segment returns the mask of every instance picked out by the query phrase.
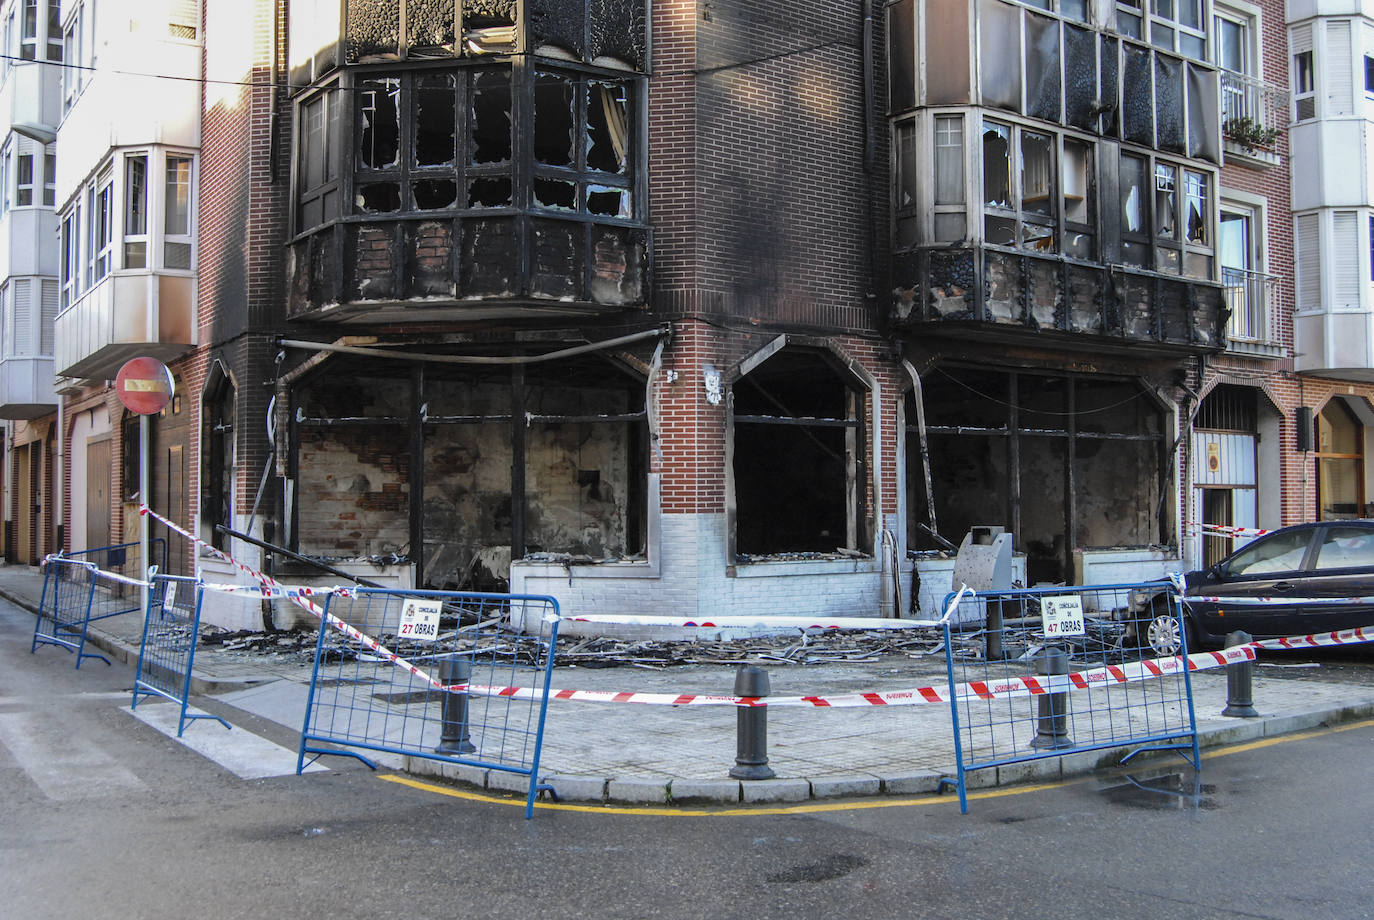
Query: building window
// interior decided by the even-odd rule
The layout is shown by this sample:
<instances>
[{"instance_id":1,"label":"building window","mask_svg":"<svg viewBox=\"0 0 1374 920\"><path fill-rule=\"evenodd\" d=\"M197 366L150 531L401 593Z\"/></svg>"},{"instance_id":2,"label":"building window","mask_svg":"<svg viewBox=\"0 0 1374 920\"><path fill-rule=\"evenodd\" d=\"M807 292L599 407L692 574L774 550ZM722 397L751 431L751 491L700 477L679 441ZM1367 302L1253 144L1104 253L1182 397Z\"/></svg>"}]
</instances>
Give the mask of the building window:
<instances>
[{"instance_id":1,"label":"building window","mask_svg":"<svg viewBox=\"0 0 1374 920\"><path fill-rule=\"evenodd\" d=\"M61 224L60 261L61 304L64 308L75 302L82 290L80 283L80 230L81 208L79 202L64 216Z\"/></svg>"},{"instance_id":2,"label":"building window","mask_svg":"<svg viewBox=\"0 0 1374 920\"><path fill-rule=\"evenodd\" d=\"M192 41L196 40L199 32L200 18L199 4L198 0L172 0L169 4L168 35L174 38Z\"/></svg>"},{"instance_id":3,"label":"building window","mask_svg":"<svg viewBox=\"0 0 1374 920\"><path fill-rule=\"evenodd\" d=\"M34 183L34 155L30 153L20 153L16 160L15 185L15 205L25 207L33 205Z\"/></svg>"},{"instance_id":4,"label":"building window","mask_svg":"<svg viewBox=\"0 0 1374 920\"><path fill-rule=\"evenodd\" d=\"M934 238L937 243L965 240L967 232L965 210L965 175L964 120L962 115L941 115L935 117L935 137Z\"/></svg>"},{"instance_id":5,"label":"building window","mask_svg":"<svg viewBox=\"0 0 1374 920\"><path fill-rule=\"evenodd\" d=\"M147 248L148 226L147 217L148 195L148 159L146 155L133 155L126 158L125 162L123 267L127 269L141 269L147 267Z\"/></svg>"},{"instance_id":6,"label":"building window","mask_svg":"<svg viewBox=\"0 0 1374 920\"><path fill-rule=\"evenodd\" d=\"M1157 47L1201 60L1206 58L1207 38L1201 0L1117 0L1117 28L1122 34L1149 42Z\"/></svg>"},{"instance_id":7,"label":"building window","mask_svg":"<svg viewBox=\"0 0 1374 920\"><path fill-rule=\"evenodd\" d=\"M84 4L78 4L70 15L62 34L63 51L60 58L69 66L63 67L63 98L64 112L70 110L89 79L89 75L94 66L94 44L87 32L89 17Z\"/></svg>"},{"instance_id":8,"label":"building window","mask_svg":"<svg viewBox=\"0 0 1374 920\"><path fill-rule=\"evenodd\" d=\"M38 0L23 0L22 27L21 36L20 57L24 60L32 61L37 59L38 27Z\"/></svg>"},{"instance_id":9,"label":"building window","mask_svg":"<svg viewBox=\"0 0 1374 920\"><path fill-rule=\"evenodd\" d=\"M13 168L13 143L6 143L0 151L0 214L6 213L10 210L11 202L11 184Z\"/></svg>"},{"instance_id":10,"label":"building window","mask_svg":"<svg viewBox=\"0 0 1374 920\"><path fill-rule=\"evenodd\" d=\"M1295 119L1299 121L1312 119L1316 117L1315 72L1312 50L1307 50L1295 54L1293 58L1293 70L1292 74L1293 84Z\"/></svg>"},{"instance_id":11,"label":"building window","mask_svg":"<svg viewBox=\"0 0 1374 920\"><path fill-rule=\"evenodd\" d=\"M303 231L340 217L339 116L339 93L331 87L303 102L300 107L297 227Z\"/></svg>"},{"instance_id":12,"label":"building window","mask_svg":"<svg viewBox=\"0 0 1374 920\"><path fill-rule=\"evenodd\" d=\"M755 557L789 553L831 553L860 550L866 538L861 521L865 504L865 393L857 381L848 379L824 352L785 347L743 375L731 388L732 489L736 514L733 531L735 560L745 563Z\"/></svg>"},{"instance_id":13,"label":"building window","mask_svg":"<svg viewBox=\"0 0 1374 920\"><path fill-rule=\"evenodd\" d=\"M982 149L985 242L1042 252L1060 252L1080 259L1094 257L1092 147L1087 142L989 120L984 122Z\"/></svg>"},{"instance_id":14,"label":"building window","mask_svg":"<svg viewBox=\"0 0 1374 920\"><path fill-rule=\"evenodd\" d=\"M1362 517L1364 503L1363 460L1364 427L1343 399L1337 396L1331 400L1315 419L1315 457L1317 469L1317 506L1320 520L1338 520Z\"/></svg>"},{"instance_id":15,"label":"building window","mask_svg":"<svg viewBox=\"0 0 1374 920\"><path fill-rule=\"evenodd\" d=\"M191 195L193 158L186 155L172 154L166 157L164 208L164 248L163 267L167 269L191 270L193 263Z\"/></svg>"},{"instance_id":16,"label":"building window","mask_svg":"<svg viewBox=\"0 0 1374 920\"><path fill-rule=\"evenodd\" d=\"M44 159L44 165L42 203L45 207L54 207L56 194L56 155L51 146L45 148Z\"/></svg>"},{"instance_id":17,"label":"building window","mask_svg":"<svg viewBox=\"0 0 1374 920\"><path fill-rule=\"evenodd\" d=\"M1121 198L1122 256L1125 263L1166 273L1202 279L1213 277L1212 215L1211 174L1188 169L1166 161L1123 154L1119 166L1119 186Z\"/></svg>"}]
</instances>

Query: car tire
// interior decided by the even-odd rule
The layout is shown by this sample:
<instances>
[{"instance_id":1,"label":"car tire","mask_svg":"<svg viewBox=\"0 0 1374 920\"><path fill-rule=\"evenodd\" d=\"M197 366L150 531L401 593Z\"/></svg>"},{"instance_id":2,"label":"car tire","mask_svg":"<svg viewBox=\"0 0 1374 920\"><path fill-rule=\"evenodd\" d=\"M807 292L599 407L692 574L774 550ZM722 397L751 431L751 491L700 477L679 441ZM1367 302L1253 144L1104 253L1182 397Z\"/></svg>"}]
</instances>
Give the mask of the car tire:
<instances>
[{"instance_id":1,"label":"car tire","mask_svg":"<svg viewBox=\"0 0 1374 920\"><path fill-rule=\"evenodd\" d=\"M1175 616L1170 604L1166 601L1156 600L1151 606L1147 619L1142 625L1141 652L1161 657L1178 655L1185 640L1189 652L1196 651L1196 631L1186 615Z\"/></svg>"}]
</instances>

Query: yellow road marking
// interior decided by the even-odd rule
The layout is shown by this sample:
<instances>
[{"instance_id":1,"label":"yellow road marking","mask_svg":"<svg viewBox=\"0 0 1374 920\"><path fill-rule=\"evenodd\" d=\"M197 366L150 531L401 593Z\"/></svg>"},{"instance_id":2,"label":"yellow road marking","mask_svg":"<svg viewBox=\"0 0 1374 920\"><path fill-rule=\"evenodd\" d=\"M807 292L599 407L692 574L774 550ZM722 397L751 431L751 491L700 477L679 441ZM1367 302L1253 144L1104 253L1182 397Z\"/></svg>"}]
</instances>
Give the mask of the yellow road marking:
<instances>
[{"instance_id":1,"label":"yellow road marking","mask_svg":"<svg viewBox=\"0 0 1374 920\"><path fill-rule=\"evenodd\" d=\"M779 806L735 806L705 809L605 804L578 804L536 801L534 807L541 810L593 813L621 816L707 817L755 817L914 807L936 804L958 804L958 796L952 793L943 795L930 794L912 797L804 803ZM1366 727L1374 726L1374 718L1335 726L1258 740L1203 752L1203 760ZM397 774L383 774L378 777L385 781L444 796L471 801L522 807L526 804L524 798L504 797L426 782ZM971 802L1062 788L1087 781L1091 773L1055 782L970 791L966 798Z\"/></svg>"}]
</instances>

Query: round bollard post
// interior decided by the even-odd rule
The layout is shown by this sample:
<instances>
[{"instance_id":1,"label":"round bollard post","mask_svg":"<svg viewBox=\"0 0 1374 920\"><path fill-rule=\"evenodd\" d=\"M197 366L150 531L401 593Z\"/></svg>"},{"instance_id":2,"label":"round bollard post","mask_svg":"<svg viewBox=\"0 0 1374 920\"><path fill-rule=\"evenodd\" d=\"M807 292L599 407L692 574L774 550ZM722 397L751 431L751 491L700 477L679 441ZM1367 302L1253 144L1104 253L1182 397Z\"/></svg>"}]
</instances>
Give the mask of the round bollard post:
<instances>
[{"instance_id":1,"label":"round bollard post","mask_svg":"<svg viewBox=\"0 0 1374 920\"><path fill-rule=\"evenodd\" d=\"M474 753L477 749L470 741L468 721L468 694L464 691L446 691L442 703L442 724L440 741L435 753L449 755ZM439 660L439 678L442 685L465 684L471 680L471 662L461 654L453 654Z\"/></svg>"},{"instance_id":2,"label":"round bollard post","mask_svg":"<svg viewBox=\"0 0 1374 920\"><path fill-rule=\"evenodd\" d=\"M1073 747L1073 742L1067 732L1067 692L1055 692L1038 696L1037 733L1031 744L1034 749L1061 749ZM1069 660L1064 648L1045 648L1037 657L1041 674L1046 676L1065 675L1069 673Z\"/></svg>"},{"instance_id":3,"label":"round bollard post","mask_svg":"<svg viewBox=\"0 0 1374 920\"><path fill-rule=\"evenodd\" d=\"M739 706L737 710L737 748L736 765L729 770L729 777L744 780L760 780L775 777L775 772L768 766L767 745L767 707ZM734 687L734 694L739 697L762 698L768 696L770 691L768 673L764 668L754 665L740 665L737 670Z\"/></svg>"},{"instance_id":4,"label":"round bollard post","mask_svg":"<svg viewBox=\"0 0 1374 920\"><path fill-rule=\"evenodd\" d=\"M1227 665L1227 704L1221 715L1242 718L1257 718L1259 714L1253 705L1253 662L1248 660ZM1248 644L1253 641L1251 636L1241 630L1228 634L1224 645L1229 648Z\"/></svg>"}]
</instances>

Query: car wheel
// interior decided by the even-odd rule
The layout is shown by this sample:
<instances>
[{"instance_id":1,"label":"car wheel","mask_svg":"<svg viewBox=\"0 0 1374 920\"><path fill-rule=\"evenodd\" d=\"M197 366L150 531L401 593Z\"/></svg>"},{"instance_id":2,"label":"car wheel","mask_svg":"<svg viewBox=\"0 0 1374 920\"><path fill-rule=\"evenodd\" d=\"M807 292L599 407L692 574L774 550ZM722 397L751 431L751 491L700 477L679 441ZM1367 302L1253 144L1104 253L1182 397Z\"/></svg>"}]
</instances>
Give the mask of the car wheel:
<instances>
[{"instance_id":1,"label":"car wheel","mask_svg":"<svg viewBox=\"0 0 1374 920\"><path fill-rule=\"evenodd\" d=\"M1159 656L1172 656L1180 653L1186 638L1189 650L1196 650L1195 633L1190 622L1183 616L1181 628L1180 621L1169 608L1167 603L1157 603L1152 605L1148 620L1144 623L1142 651L1150 651Z\"/></svg>"}]
</instances>

